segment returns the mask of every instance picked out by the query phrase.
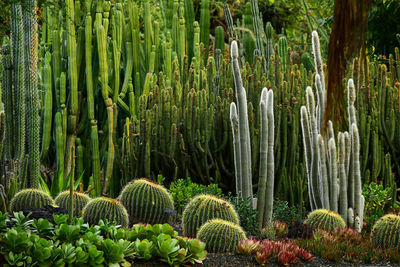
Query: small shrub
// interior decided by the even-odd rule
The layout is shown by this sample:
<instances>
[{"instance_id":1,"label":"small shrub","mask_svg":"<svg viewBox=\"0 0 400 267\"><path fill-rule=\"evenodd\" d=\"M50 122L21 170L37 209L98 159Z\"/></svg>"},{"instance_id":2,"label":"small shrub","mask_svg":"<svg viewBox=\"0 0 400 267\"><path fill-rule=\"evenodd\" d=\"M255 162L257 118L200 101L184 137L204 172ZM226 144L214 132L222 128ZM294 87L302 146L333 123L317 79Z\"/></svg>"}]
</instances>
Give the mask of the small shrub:
<instances>
[{"instance_id":1,"label":"small shrub","mask_svg":"<svg viewBox=\"0 0 400 267\"><path fill-rule=\"evenodd\" d=\"M273 220L275 221L279 221L284 222L288 225L291 225L293 222L298 221L303 219L304 210L299 210L294 206L289 207L288 201L284 201L279 199L275 199L273 205Z\"/></svg>"},{"instance_id":2,"label":"small shrub","mask_svg":"<svg viewBox=\"0 0 400 267\"><path fill-rule=\"evenodd\" d=\"M295 238L309 239L313 238L313 231L311 227L311 226L308 225L303 223L302 221L294 221L290 226L288 232L288 238L296 239Z\"/></svg>"},{"instance_id":3,"label":"small shrub","mask_svg":"<svg viewBox=\"0 0 400 267\"><path fill-rule=\"evenodd\" d=\"M246 199L244 199L240 197L233 197L229 192L228 197L229 201L233 205L239 216L239 218L240 224L245 231L248 236L255 236L258 234L259 230L257 220L257 210L252 208L251 206L251 202L250 198Z\"/></svg>"},{"instance_id":4,"label":"small shrub","mask_svg":"<svg viewBox=\"0 0 400 267\"><path fill-rule=\"evenodd\" d=\"M274 223L270 222L272 223L267 223L264 228L261 229L259 234L260 238L261 239L265 239L274 240L276 237L276 231Z\"/></svg>"},{"instance_id":5,"label":"small shrub","mask_svg":"<svg viewBox=\"0 0 400 267\"><path fill-rule=\"evenodd\" d=\"M394 203L392 198L393 194L392 188L388 188L384 189L382 184L377 184L373 182L368 185L366 183L363 188L362 193L365 199L365 204L364 211L365 213L364 218L366 222L368 230L371 230L376 221L380 218L385 214L392 210L394 211L399 209L398 205Z\"/></svg>"},{"instance_id":6,"label":"small shrub","mask_svg":"<svg viewBox=\"0 0 400 267\"><path fill-rule=\"evenodd\" d=\"M184 208L191 199L200 194L209 194L221 197L223 196L221 187L220 189L217 184L211 184L207 186L195 183L192 182L190 178L185 179L178 179L175 181L171 182L169 189L173 199L174 203L175 209L180 217Z\"/></svg>"}]
</instances>

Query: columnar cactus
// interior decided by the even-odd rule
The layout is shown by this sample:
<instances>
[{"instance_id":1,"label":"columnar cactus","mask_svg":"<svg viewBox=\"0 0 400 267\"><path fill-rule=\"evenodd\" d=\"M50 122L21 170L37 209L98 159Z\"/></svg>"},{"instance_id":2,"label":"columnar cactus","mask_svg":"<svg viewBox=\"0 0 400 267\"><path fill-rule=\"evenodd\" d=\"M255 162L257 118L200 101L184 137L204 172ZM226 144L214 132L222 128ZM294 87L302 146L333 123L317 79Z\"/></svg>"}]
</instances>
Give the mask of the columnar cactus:
<instances>
[{"instance_id":1,"label":"columnar cactus","mask_svg":"<svg viewBox=\"0 0 400 267\"><path fill-rule=\"evenodd\" d=\"M211 253L226 252L234 252L236 248L239 241L246 239L246 236L243 230L239 225L232 222L219 219L215 219L208 221L202 225L197 235L198 239L206 243L206 250Z\"/></svg>"},{"instance_id":2,"label":"columnar cactus","mask_svg":"<svg viewBox=\"0 0 400 267\"><path fill-rule=\"evenodd\" d=\"M374 246L384 249L394 248L400 250L400 216L392 214L387 214L379 219L374 225L372 229L371 236L371 241Z\"/></svg>"},{"instance_id":3,"label":"columnar cactus","mask_svg":"<svg viewBox=\"0 0 400 267\"><path fill-rule=\"evenodd\" d=\"M54 201L50 195L40 190L31 188L29 189L25 189L20 191L11 199L10 206L10 212L15 212L23 210L25 208L30 207L39 208L43 207L47 205L54 205Z\"/></svg>"},{"instance_id":4,"label":"columnar cactus","mask_svg":"<svg viewBox=\"0 0 400 267\"><path fill-rule=\"evenodd\" d=\"M303 135L303 140L306 162L308 182L308 187L310 203L313 210L320 209L329 209L335 212L339 212L342 217L350 227L355 227L357 231L361 232L363 216L364 198L361 193L362 183L359 158L360 152L359 136L356 121L355 109L354 104L356 95L353 80L349 78L348 85L348 97L349 109L350 133L346 132L338 134L338 150L336 153L336 144L332 122L328 122L328 128L322 136L322 130L326 95L323 68L319 48L319 41L317 32L313 32L313 45L315 64L317 74L315 76L315 84L317 91L317 103L315 103L313 91L311 87L307 87L307 106L301 106L301 123Z\"/></svg>"},{"instance_id":5,"label":"columnar cactus","mask_svg":"<svg viewBox=\"0 0 400 267\"><path fill-rule=\"evenodd\" d=\"M167 209L173 210L174 208L173 200L171 195L165 187L156 182L143 178L141 179L137 179L125 186L120 195L120 201L126 208L129 215L130 223L136 223L138 222L154 224L167 222L170 214Z\"/></svg>"},{"instance_id":6,"label":"columnar cactus","mask_svg":"<svg viewBox=\"0 0 400 267\"><path fill-rule=\"evenodd\" d=\"M83 193L81 193L77 191L73 193L73 206L74 210L73 212L73 216L80 216L82 212L82 211L86 205L90 200L89 196ZM69 204L70 195L70 191L65 191L61 193L55 198L55 204L67 210L68 210Z\"/></svg>"},{"instance_id":7,"label":"columnar cactus","mask_svg":"<svg viewBox=\"0 0 400 267\"><path fill-rule=\"evenodd\" d=\"M237 106L233 109L234 103L231 104L231 118L237 117L238 127L238 131L235 140L239 140L239 149L234 149L239 151L239 154L235 154L235 159L240 162L239 166L235 166L235 168L238 172L239 190L238 194L244 198L252 198L253 194L252 189L251 166L251 149L249 128L246 92L243 86L240 70L238 59L239 54L236 41L232 41L231 48L232 65L237 101ZM237 114L232 113L237 109Z\"/></svg>"},{"instance_id":8,"label":"columnar cactus","mask_svg":"<svg viewBox=\"0 0 400 267\"><path fill-rule=\"evenodd\" d=\"M333 231L334 229L339 227L342 228L346 226L346 224L339 214L335 212L325 209L320 209L312 211L309 215L308 215L306 220L303 222L308 225L309 225L314 229L323 229L327 231Z\"/></svg>"},{"instance_id":9,"label":"columnar cactus","mask_svg":"<svg viewBox=\"0 0 400 267\"><path fill-rule=\"evenodd\" d=\"M83 217L84 221L92 225L98 224L99 221L107 219L109 221L114 221L118 224L127 229L129 222L129 217L127 212L124 206L117 200L105 197L99 197L92 200L84 207L83 212Z\"/></svg>"},{"instance_id":10,"label":"columnar cactus","mask_svg":"<svg viewBox=\"0 0 400 267\"><path fill-rule=\"evenodd\" d=\"M264 88L261 95L260 106L261 129L260 136L260 172L258 188L257 211L258 209L257 218L258 224L261 229L263 227L272 220L273 197L274 181L274 129L273 96L273 91Z\"/></svg>"},{"instance_id":11,"label":"columnar cactus","mask_svg":"<svg viewBox=\"0 0 400 267\"><path fill-rule=\"evenodd\" d=\"M182 218L182 222L183 232L185 236L191 237L195 237L197 232L202 225L209 220L216 219L220 219L232 222L238 225L239 221L238 215L233 207L230 203L223 199L212 195L199 195L190 201L185 208L183 212Z\"/></svg>"},{"instance_id":12,"label":"columnar cactus","mask_svg":"<svg viewBox=\"0 0 400 267\"><path fill-rule=\"evenodd\" d=\"M28 140L27 148L29 156L29 184L31 187L38 188L40 180L40 131L39 96L37 78L38 54L38 38L37 30L38 26L37 21L37 5L36 0L24 0L23 3L24 40L25 50L24 48L25 72L26 107L26 122L27 142Z\"/></svg>"}]
</instances>

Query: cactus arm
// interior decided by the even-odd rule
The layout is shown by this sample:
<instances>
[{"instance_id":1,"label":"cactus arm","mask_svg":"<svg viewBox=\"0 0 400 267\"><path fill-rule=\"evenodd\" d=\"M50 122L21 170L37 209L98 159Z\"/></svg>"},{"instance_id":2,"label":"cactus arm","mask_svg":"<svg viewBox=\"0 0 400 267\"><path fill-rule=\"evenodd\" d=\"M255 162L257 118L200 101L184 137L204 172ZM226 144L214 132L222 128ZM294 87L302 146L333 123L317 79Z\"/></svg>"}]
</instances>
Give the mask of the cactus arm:
<instances>
[{"instance_id":1,"label":"cactus arm","mask_svg":"<svg viewBox=\"0 0 400 267\"><path fill-rule=\"evenodd\" d=\"M268 93L267 102L268 128L268 152L267 175L267 181L266 200L264 218L264 223L268 223L272 222L273 209L274 177L274 168L275 170L274 161L274 143L275 145L274 138L274 117L273 104L274 98L273 91L269 89Z\"/></svg>"},{"instance_id":2,"label":"cactus arm","mask_svg":"<svg viewBox=\"0 0 400 267\"><path fill-rule=\"evenodd\" d=\"M332 137L328 142L329 157L330 173L330 182L329 180L330 188L329 192L330 200L330 209L335 212L338 212L338 186L339 188L338 179L338 170L337 165L336 148L335 141Z\"/></svg>"},{"instance_id":3,"label":"cactus arm","mask_svg":"<svg viewBox=\"0 0 400 267\"><path fill-rule=\"evenodd\" d=\"M48 51L46 54L45 70L44 85L46 91L45 95L45 99L43 123L43 132L42 141L41 158L42 160L46 158L49 150L51 139L52 114L53 99L52 92L52 72L50 64L50 54Z\"/></svg>"},{"instance_id":4,"label":"cactus arm","mask_svg":"<svg viewBox=\"0 0 400 267\"><path fill-rule=\"evenodd\" d=\"M352 126L351 130L352 140L352 150L353 154L352 159L352 163L354 178L354 216L360 218L358 219L362 218L363 214L362 205L362 193L361 195L362 188L362 184L360 171L359 150L360 150L359 143L359 138L358 129L355 123L353 123ZM356 224L356 230L361 233L362 224L361 220L357 226Z\"/></svg>"},{"instance_id":5,"label":"cactus arm","mask_svg":"<svg viewBox=\"0 0 400 267\"><path fill-rule=\"evenodd\" d=\"M328 175L327 171L326 160L326 155L325 144L323 140L323 138L319 133L318 135L318 150L320 162L321 175L322 187L323 204L323 208L326 209L330 210L329 195Z\"/></svg>"},{"instance_id":6,"label":"cactus arm","mask_svg":"<svg viewBox=\"0 0 400 267\"><path fill-rule=\"evenodd\" d=\"M241 154L240 153L240 144L238 126L239 122L237 112L236 105L235 103L231 103L230 110L230 116L232 131L234 151L234 160L235 172L236 192L237 196L241 196L242 197L243 190L242 185L240 158Z\"/></svg>"},{"instance_id":7,"label":"cactus arm","mask_svg":"<svg viewBox=\"0 0 400 267\"><path fill-rule=\"evenodd\" d=\"M261 124L260 131L260 161L259 180L258 187L257 210L257 219L258 227L261 228L264 226L263 223L266 198L267 175L268 153L268 137L269 133L268 124L267 105L266 101L267 95L267 88L264 88L261 93L260 106L260 120Z\"/></svg>"},{"instance_id":8,"label":"cactus arm","mask_svg":"<svg viewBox=\"0 0 400 267\"><path fill-rule=\"evenodd\" d=\"M347 224L348 222L348 211L347 190L347 179L345 163L346 154L345 151L345 139L344 134L340 132L338 135L338 164L339 170L340 192L340 214L343 219Z\"/></svg>"}]
</instances>

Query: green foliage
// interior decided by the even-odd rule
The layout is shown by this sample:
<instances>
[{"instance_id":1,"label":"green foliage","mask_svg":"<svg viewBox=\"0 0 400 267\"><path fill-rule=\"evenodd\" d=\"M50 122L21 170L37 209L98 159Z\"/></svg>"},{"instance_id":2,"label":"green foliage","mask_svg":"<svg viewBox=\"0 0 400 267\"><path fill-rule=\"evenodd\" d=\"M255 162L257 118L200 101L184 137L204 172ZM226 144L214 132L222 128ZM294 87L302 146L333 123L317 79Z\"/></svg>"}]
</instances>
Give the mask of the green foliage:
<instances>
[{"instance_id":1,"label":"green foliage","mask_svg":"<svg viewBox=\"0 0 400 267\"><path fill-rule=\"evenodd\" d=\"M82 219L74 218L71 225L65 224L66 218L61 216L57 216L55 225L43 219L35 220L33 224L26 224L25 227L16 226L0 232L0 254L6 259L6 265L33 266L130 266L130 260L134 257L139 260L158 260L167 263L172 266L200 263L206 257L205 244L196 239L190 239L178 236L169 224L159 225L134 225L132 231L121 229L113 223L100 221L98 225L90 226L84 223ZM29 216L18 215L20 221L30 221Z\"/></svg>"},{"instance_id":2,"label":"green foliage","mask_svg":"<svg viewBox=\"0 0 400 267\"><path fill-rule=\"evenodd\" d=\"M309 225L314 229L323 229L329 232L339 227L344 227L347 225L346 224L343 219L342 219L338 213L329 210L323 209L317 209L310 213L307 217L304 223Z\"/></svg>"},{"instance_id":3,"label":"green foliage","mask_svg":"<svg viewBox=\"0 0 400 267\"><path fill-rule=\"evenodd\" d=\"M235 197L231 196L229 192L228 196L228 200L233 206L237 213L239 217L240 226L241 226L246 233L247 236L253 236L257 235L259 228L258 229L257 218L257 210L253 209L251 206L251 202L250 198L244 199L240 197L235 196Z\"/></svg>"},{"instance_id":4,"label":"green foliage","mask_svg":"<svg viewBox=\"0 0 400 267\"><path fill-rule=\"evenodd\" d=\"M9 207L11 212L14 212L23 210L24 208L31 207L39 208L48 205L54 205L54 202L50 195L40 190L34 189L24 189L17 193L12 199L10 203L10 207Z\"/></svg>"},{"instance_id":5,"label":"green foliage","mask_svg":"<svg viewBox=\"0 0 400 267\"><path fill-rule=\"evenodd\" d=\"M376 221L391 210L398 210L399 206L395 202L394 204L392 199L393 193L393 189L390 187L384 188L382 184L377 184L373 182L368 185L364 184L362 193L365 199L365 208L364 206L365 214L365 218L367 225L367 229L370 230Z\"/></svg>"},{"instance_id":6,"label":"green foliage","mask_svg":"<svg viewBox=\"0 0 400 267\"><path fill-rule=\"evenodd\" d=\"M234 252L240 240L246 239L245 233L241 227L235 223L219 219L214 219L209 221L208 221L202 225L197 234L197 238L202 241L206 243L206 247L207 251L215 253L220 252Z\"/></svg>"},{"instance_id":7,"label":"green foliage","mask_svg":"<svg viewBox=\"0 0 400 267\"><path fill-rule=\"evenodd\" d=\"M337 229L330 233L320 229L315 232L313 239L297 239L293 242L300 247L310 251L313 255L341 264L345 262L356 264L375 264L382 261L389 261L392 263L400 263L400 255L398 251L390 249L383 250L373 246L369 239L363 236L352 228L343 228L341 229Z\"/></svg>"},{"instance_id":8,"label":"green foliage","mask_svg":"<svg viewBox=\"0 0 400 267\"><path fill-rule=\"evenodd\" d=\"M209 194L217 196L222 198L222 191L217 184L203 185L195 183L191 181L190 177L185 179L178 179L175 181L171 182L169 189L173 198L175 209L181 216L183 209L192 198L200 194Z\"/></svg>"},{"instance_id":9,"label":"green foliage","mask_svg":"<svg viewBox=\"0 0 400 267\"><path fill-rule=\"evenodd\" d=\"M98 224L100 220L104 220L115 221L124 228L128 227L129 219L128 214L125 208L121 203L114 199L104 197L100 197L90 201L85 207L83 211L83 217L84 221L90 224Z\"/></svg>"},{"instance_id":10,"label":"green foliage","mask_svg":"<svg viewBox=\"0 0 400 267\"><path fill-rule=\"evenodd\" d=\"M182 218L182 222L183 232L185 236L191 237L195 237L198 231L203 224L208 221L214 219L220 219L232 222L238 224L239 220L238 215L233 206L229 202L222 198L217 197L212 195L199 195L188 203L184 210Z\"/></svg>"},{"instance_id":11,"label":"green foliage","mask_svg":"<svg viewBox=\"0 0 400 267\"><path fill-rule=\"evenodd\" d=\"M130 224L139 222L146 223L163 223L168 221L170 215L167 211L167 209L173 210L174 208L173 200L171 195L165 187L156 182L143 178L141 179L137 179L125 186L120 195L120 201L126 208L129 215Z\"/></svg>"},{"instance_id":12,"label":"green foliage","mask_svg":"<svg viewBox=\"0 0 400 267\"><path fill-rule=\"evenodd\" d=\"M284 222L288 225L291 225L293 222L298 221L303 219L304 210L300 210L295 206L289 206L289 202L281 200L277 198L277 199L274 200L273 209L273 220L275 221L279 221Z\"/></svg>"}]
</instances>

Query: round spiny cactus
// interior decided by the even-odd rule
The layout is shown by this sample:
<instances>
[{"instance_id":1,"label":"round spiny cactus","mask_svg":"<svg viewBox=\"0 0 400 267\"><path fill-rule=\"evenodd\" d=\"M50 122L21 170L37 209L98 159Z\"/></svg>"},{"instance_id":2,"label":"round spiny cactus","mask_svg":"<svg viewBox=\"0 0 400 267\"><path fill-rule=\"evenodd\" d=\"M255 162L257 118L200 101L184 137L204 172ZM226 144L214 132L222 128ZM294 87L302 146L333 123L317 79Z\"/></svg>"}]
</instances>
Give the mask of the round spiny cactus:
<instances>
[{"instance_id":1,"label":"round spiny cactus","mask_svg":"<svg viewBox=\"0 0 400 267\"><path fill-rule=\"evenodd\" d=\"M206 222L199 230L197 236L198 239L206 243L206 250L213 253L222 252L234 252L239 241L247 238L243 230L238 224L231 222L219 219L215 219Z\"/></svg>"},{"instance_id":2,"label":"round spiny cactus","mask_svg":"<svg viewBox=\"0 0 400 267\"><path fill-rule=\"evenodd\" d=\"M136 223L138 222L154 224L163 223L167 222L170 215L169 211L174 210L174 206L172 196L165 187L156 182L143 178L141 179L137 179L125 186L120 195L120 202L126 207L129 217L131 223Z\"/></svg>"},{"instance_id":3,"label":"round spiny cactus","mask_svg":"<svg viewBox=\"0 0 400 267\"><path fill-rule=\"evenodd\" d=\"M83 217L84 221L92 225L97 224L101 220L115 221L118 224L125 228L128 228L129 218L127 212L125 208L121 203L114 199L105 197L99 197L92 200L84 207L83 212Z\"/></svg>"},{"instance_id":4,"label":"round spiny cactus","mask_svg":"<svg viewBox=\"0 0 400 267\"><path fill-rule=\"evenodd\" d=\"M304 223L311 226L314 229L323 229L329 232L334 230L336 228L341 227L345 227L346 225L344 221L340 216L338 213L325 209L317 209L310 213Z\"/></svg>"},{"instance_id":5,"label":"round spiny cactus","mask_svg":"<svg viewBox=\"0 0 400 267\"><path fill-rule=\"evenodd\" d=\"M83 193L82 193L75 191L73 194L73 206L74 210L73 212L74 216L80 216L83 209L90 200L89 196ZM55 198L55 204L67 210L68 210L70 193L69 191L65 191L61 193Z\"/></svg>"},{"instance_id":6,"label":"round spiny cactus","mask_svg":"<svg viewBox=\"0 0 400 267\"><path fill-rule=\"evenodd\" d=\"M31 188L33 189L26 189L22 190L15 195L12 199L10 203L10 211L13 212L21 211L26 208L29 207L39 208L43 207L47 205L54 205L54 201L50 195L40 190Z\"/></svg>"},{"instance_id":7,"label":"round spiny cactus","mask_svg":"<svg viewBox=\"0 0 400 267\"><path fill-rule=\"evenodd\" d=\"M392 214L388 214L380 218L374 225L372 229L371 236L371 242L375 247L379 247L383 249L391 248L400 249L400 216Z\"/></svg>"},{"instance_id":8,"label":"round spiny cactus","mask_svg":"<svg viewBox=\"0 0 400 267\"><path fill-rule=\"evenodd\" d=\"M183 230L183 235L190 237L195 237L197 232L202 225L209 220L216 219L220 219L232 222L239 225L239 221L237 213L231 204L227 201L221 198L211 195L199 195L188 203L183 212L182 222Z\"/></svg>"}]
</instances>

